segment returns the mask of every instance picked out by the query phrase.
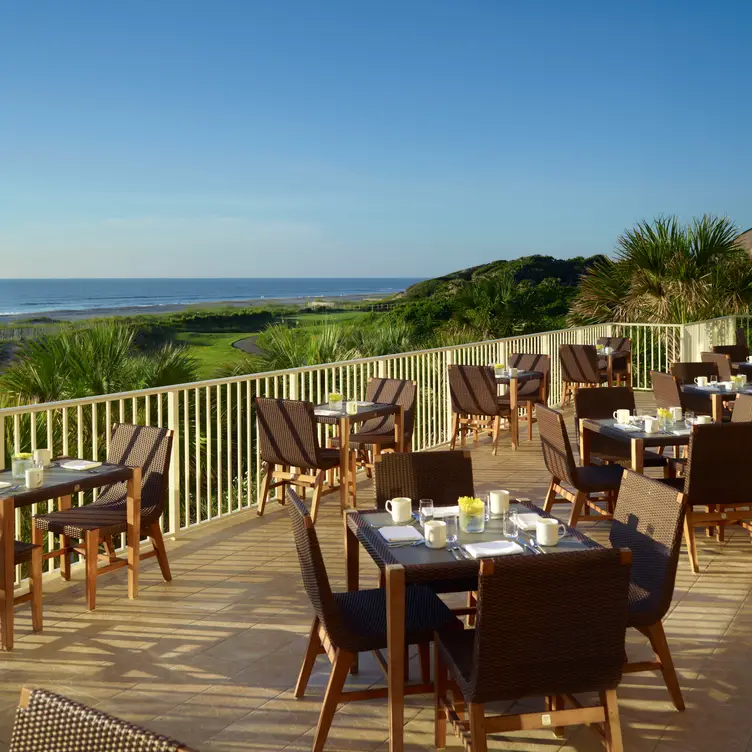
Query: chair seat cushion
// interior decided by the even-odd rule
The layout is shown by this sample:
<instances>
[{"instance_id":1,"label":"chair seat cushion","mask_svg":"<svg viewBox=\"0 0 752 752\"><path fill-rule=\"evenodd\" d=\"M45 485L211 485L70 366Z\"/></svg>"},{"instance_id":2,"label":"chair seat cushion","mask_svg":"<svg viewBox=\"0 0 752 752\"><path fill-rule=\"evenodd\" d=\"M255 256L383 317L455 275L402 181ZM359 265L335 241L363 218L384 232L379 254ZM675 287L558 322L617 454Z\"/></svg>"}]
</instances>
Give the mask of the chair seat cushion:
<instances>
[{"instance_id":1,"label":"chair seat cushion","mask_svg":"<svg viewBox=\"0 0 752 752\"><path fill-rule=\"evenodd\" d=\"M623 466L614 464L616 465L589 466L579 467L577 471L577 486L578 490L590 492L618 490L623 472Z\"/></svg>"},{"instance_id":2,"label":"chair seat cushion","mask_svg":"<svg viewBox=\"0 0 752 752\"><path fill-rule=\"evenodd\" d=\"M382 588L334 593L347 642L339 647L358 652L385 649L387 645L386 602L386 590ZM431 642L435 631L441 629L461 630L462 624L438 596L427 587L413 585L406 587L406 617L405 622L406 644L415 644Z\"/></svg>"}]
</instances>

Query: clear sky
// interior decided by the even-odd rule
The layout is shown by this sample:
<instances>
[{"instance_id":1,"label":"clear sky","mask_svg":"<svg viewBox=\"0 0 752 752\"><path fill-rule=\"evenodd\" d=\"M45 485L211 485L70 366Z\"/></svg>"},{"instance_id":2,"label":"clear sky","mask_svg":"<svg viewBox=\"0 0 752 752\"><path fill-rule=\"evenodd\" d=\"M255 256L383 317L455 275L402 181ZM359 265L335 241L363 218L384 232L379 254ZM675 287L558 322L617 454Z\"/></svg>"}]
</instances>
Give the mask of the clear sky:
<instances>
[{"instance_id":1,"label":"clear sky","mask_svg":"<svg viewBox=\"0 0 752 752\"><path fill-rule=\"evenodd\" d=\"M686 218L707 212L730 216L743 229L751 225L752 3L740 1L513 2L483 0L0 0L0 252L5 276L428 276L491 260L541 252L561 257L611 251L618 233L640 219L668 212Z\"/></svg>"}]
</instances>

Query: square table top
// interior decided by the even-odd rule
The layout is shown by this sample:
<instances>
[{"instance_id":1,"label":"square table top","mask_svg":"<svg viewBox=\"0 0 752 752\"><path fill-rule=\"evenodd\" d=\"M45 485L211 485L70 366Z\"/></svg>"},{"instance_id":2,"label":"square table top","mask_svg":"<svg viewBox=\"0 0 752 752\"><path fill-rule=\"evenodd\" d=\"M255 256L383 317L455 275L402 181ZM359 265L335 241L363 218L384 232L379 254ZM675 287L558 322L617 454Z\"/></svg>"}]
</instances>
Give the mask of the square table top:
<instances>
[{"instance_id":1,"label":"square table top","mask_svg":"<svg viewBox=\"0 0 752 752\"><path fill-rule=\"evenodd\" d=\"M379 532L380 527L391 524L391 516L386 512L378 510L364 511L355 511L347 513L347 525L380 568L390 565L399 564L405 568L406 582L424 582L432 580L462 580L477 578L481 559L464 559L457 561L447 548L432 549L423 545L389 546ZM557 546L541 548L546 553L581 551L601 546L573 528L567 527L568 536L562 539ZM458 542L461 546L470 543L487 542L503 539L500 519L487 520L484 533L464 533L458 530ZM510 506L511 510L536 513L543 517L553 517L529 502L514 501ZM414 519L408 524L420 530L420 522ZM538 555L523 546L525 555ZM531 536L521 533L523 541Z\"/></svg>"},{"instance_id":2,"label":"square table top","mask_svg":"<svg viewBox=\"0 0 752 752\"><path fill-rule=\"evenodd\" d=\"M128 480L132 477L133 470L130 466L105 463L91 471L72 471L57 466L62 458L57 458L51 466L45 467L43 484L40 488L28 489L22 480L13 478L10 470L0 471L0 481L13 483L10 489L0 489L0 499L13 498L17 508L41 501L52 499ZM66 461L76 459L67 457L62 459Z\"/></svg>"},{"instance_id":3,"label":"square table top","mask_svg":"<svg viewBox=\"0 0 752 752\"><path fill-rule=\"evenodd\" d=\"M337 411L330 409L328 403L314 406L314 414L317 420L322 423L331 423L335 424L344 418L348 418L352 421L357 422L361 422L376 417L380 417L395 414L399 411L399 405L388 403L358 402L358 412L355 414L348 414L343 400L343 406L341 410Z\"/></svg>"},{"instance_id":4,"label":"square table top","mask_svg":"<svg viewBox=\"0 0 752 752\"><path fill-rule=\"evenodd\" d=\"M615 439L630 445L632 441L641 440L645 446L680 446L689 444L691 431L680 424L682 431L677 434L673 433L671 428L653 433L647 433L643 430L629 431L617 427L617 421L613 419L592 419L584 418L580 420L582 427L592 431Z\"/></svg>"},{"instance_id":5,"label":"square table top","mask_svg":"<svg viewBox=\"0 0 752 752\"><path fill-rule=\"evenodd\" d=\"M700 387L695 384L684 384L680 386L681 390L691 394L708 395L720 395L729 400L735 399L738 394L752 394L752 384L747 384L743 389L727 389L721 386L716 386Z\"/></svg>"},{"instance_id":6,"label":"square table top","mask_svg":"<svg viewBox=\"0 0 752 752\"><path fill-rule=\"evenodd\" d=\"M541 379L545 376L542 372L531 370L518 371L518 373L513 377L508 375L496 376L495 377L496 382L500 384L509 384L511 380L515 380L519 383L523 383L535 379Z\"/></svg>"}]
</instances>

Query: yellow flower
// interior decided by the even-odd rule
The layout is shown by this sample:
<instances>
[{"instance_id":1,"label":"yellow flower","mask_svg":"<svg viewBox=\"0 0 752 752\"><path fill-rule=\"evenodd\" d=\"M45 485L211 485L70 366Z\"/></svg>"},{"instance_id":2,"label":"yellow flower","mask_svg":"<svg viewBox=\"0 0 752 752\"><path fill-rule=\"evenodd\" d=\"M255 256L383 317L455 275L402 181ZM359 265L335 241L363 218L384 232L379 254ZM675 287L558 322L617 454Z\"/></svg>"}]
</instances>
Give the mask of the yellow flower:
<instances>
[{"instance_id":1,"label":"yellow flower","mask_svg":"<svg viewBox=\"0 0 752 752\"><path fill-rule=\"evenodd\" d=\"M477 515L485 513L485 506L482 499L471 497L459 497L458 502L459 508L462 513L466 515Z\"/></svg>"}]
</instances>

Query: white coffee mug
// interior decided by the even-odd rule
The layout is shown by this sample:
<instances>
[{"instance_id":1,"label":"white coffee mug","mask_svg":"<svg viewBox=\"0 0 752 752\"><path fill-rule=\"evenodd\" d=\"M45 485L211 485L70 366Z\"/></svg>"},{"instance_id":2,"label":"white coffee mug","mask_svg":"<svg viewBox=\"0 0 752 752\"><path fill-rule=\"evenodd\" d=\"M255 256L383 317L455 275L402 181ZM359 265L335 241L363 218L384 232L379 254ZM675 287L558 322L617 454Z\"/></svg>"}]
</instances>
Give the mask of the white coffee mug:
<instances>
[{"instance_id":1,"label":"white coffee mug","mask_svg":"<svg viewBox=\"0 0 752 752\"><path fill-rule=\"evenodd\" d=\"M566 535L566 527L555 519L549 518L539 518L536 522L536 540L539 545L544 546L553 546L557 545L560 539Z\"/></svg>"},{"instance_id":2,"label":"white coffee mug","mask_svg":"<svg viewBox=\"0 0 752 752\"><path fill-rule=\"evenodd\" d=\"M489 494L490 511L492 515L501 515L509 511L510 501L510 492L506 490L492 490Z\"/></svg>"},{"instance_id":3,"label":"white coffee mug","mask_svg":"<svg viewBox=\"0 0 752 752\"><path fill-rule=\"evenodd\" d=\"M657 432L658 428L658 419L651 416L646 416L644 423L644 432L650 434Z\"/></svg>"},{"instance_id":4,"label":"white coffee mug","mask_svg":"<svg viewBox=\"0 0 752 752\"><path fill-rule=\"evenodd\" d=\"M708 378L704 376L699 376L694 379L696 385L700 387L704 387L707 386L708 382Z\"/></svg>"},{"instance_id":5,"label":"white coffee mug","mask_svg":"<svg viewBox=\"0 0 752 752\"><path fill-rule=\"evenodd\" d=\"M408 522L412 516L412 503L410 498L402 497L397 497L386 502L385 506L386 510L390 513L392 518L395 523L401 523Z\"/></svg>"},{"instance_id":6,"label":"white coffee mug","mask_svg":"<svg viewBox=\"0 0 752 752\"><path fill-rule=\"evenodd\" d=\"M630 417L630 410L626 409L617 409L613 414L614 419L620 424L628 424Z\"/></svg>"},{"instance_id":7,"label":"white coffee mug","mask_svg":"<svg viewBox=\"0 0 752 752\"><path fill-rule=\"evenodd\" d=\"M42 466L49 466L51 463L51 450L46 448L42 449L38 449L34 450L33 455L33 459L36 464Z\"/></svg>"},{"instance_id":8,"label":"white coffee mug","mask_svg":"<svg viewBox=\"0 0 752 752\"><path fill-rule=\"evenodd\" d=\"M746 361L750 363L752 363L752 355L748 356L747 355Z\"/></svg>"},{"instance_id":9,"label":"white coffee mug","mask_svg":"<svg viewBox=\"0 0 752 752\"><path fill-rule=\"evenodd\" d=\"M696 415L696 424L703 425L712 423L712 418L708 415Z\"/></svg>"},{"instance_id":10,"label":"white coffee mug","mask_svg":"<svg viewBox=\"0 0 752 752\"><path fill-rule=\"evenodd\" d=\"M30 489L42 487L43 483L44 471L42 467L32 467L26 469L25 474L26 487Z\"/></svg>"},{"instance_id":11,"label":"white coffee mug","mask_svg":"<svg viewBox=\"0 0 752 752\"><path fill-rule=\"evenodd\" d=\"M683 417L683 411L681 407L671 407L670 409L672 421L677 422L681 421Z\"/></svg>"},{"instance_id":12,"label":"white coffee mug","mask_svg":"<svg viewBox=\"0 0 752 752\"><path fill-rule=\"evenodd\" d=\"M510 378L515 378L518 374L518 368L512 367L511 366L508 370L508 374Z\"/></svg>"},{"instance_id":13,"label":"white coffee mug","mask_svg":"<svg viewBox=\"0 0 752 752\"><path fill-rule=\"evenodd\" d=\"M427 520L424 525L424 529L425 545L429 548L436 549L445 548L447 540L447 529L446 522L442 520Z\"/></svg>"}]
</instances>

